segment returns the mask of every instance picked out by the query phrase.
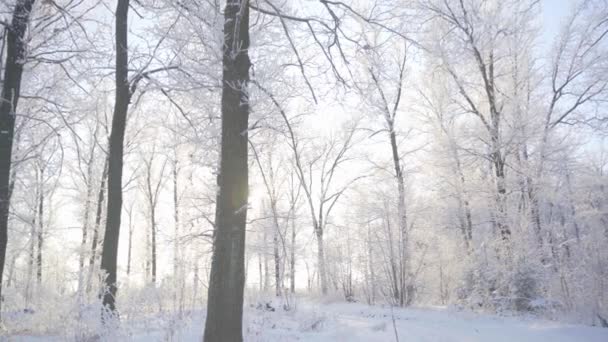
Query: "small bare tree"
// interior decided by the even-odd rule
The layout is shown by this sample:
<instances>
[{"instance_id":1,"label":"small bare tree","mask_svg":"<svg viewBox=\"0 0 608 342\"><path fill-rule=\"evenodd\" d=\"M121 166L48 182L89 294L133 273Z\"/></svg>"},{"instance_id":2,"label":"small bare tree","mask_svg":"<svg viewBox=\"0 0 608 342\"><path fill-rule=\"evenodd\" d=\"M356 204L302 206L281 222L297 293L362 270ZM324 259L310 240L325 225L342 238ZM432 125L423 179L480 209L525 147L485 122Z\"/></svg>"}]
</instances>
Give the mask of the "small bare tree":
<instances>
[{"instance_id":1,"label":"small bare tree","mask_svg":"<svg viewBox=\"0 0 608 342\"><path fill-rule=\"evenodd\" d=\"M157 224L157 209L160 192L165 181L164 175L168 160L165 159L160 166L155 168L155 161L158 154L154 144L152 150L144 155L143 160L143 170L144 174L140 185L147 203L149 226L150 245L148 246L150 258L151 272L149 275L153 285L156 285L157 275L157 237L158 233Z\"/></svg>"}]
</instances>

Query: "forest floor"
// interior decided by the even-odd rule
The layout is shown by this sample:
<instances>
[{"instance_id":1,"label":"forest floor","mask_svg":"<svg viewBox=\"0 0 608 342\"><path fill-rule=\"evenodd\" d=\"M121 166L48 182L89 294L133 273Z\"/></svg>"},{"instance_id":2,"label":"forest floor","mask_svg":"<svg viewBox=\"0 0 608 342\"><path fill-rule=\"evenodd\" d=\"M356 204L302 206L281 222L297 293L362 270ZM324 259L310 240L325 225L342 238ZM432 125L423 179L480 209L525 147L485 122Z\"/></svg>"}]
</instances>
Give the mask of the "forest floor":
<instances>
[{"instance_id":1,"label":"forest floor","mask_svg":"<svg viewBox=\"0 0 608 342\"><path fill-rule=\"evenodd\" d=\"M246 341L276 341L349 342L366 341L435 342L512 341L525 342L540 341L563 342L608 342L608 329L604 328L568 324L528 317L506 317L440 308L414 309L391 308L387 306L372 306L356 303L323 303L300 299L294 310L286 311L280 308L247 305L245 310L244 325L244 336ZM78 338L76 331L63 336L57 335L19 334L0 337L1 341L190 341L201 341L204 322L204 313L199 311L187 314L180 319L168 314L137 320L123 319L120 327L105 334Z\"/></svg>"}]
</instances>

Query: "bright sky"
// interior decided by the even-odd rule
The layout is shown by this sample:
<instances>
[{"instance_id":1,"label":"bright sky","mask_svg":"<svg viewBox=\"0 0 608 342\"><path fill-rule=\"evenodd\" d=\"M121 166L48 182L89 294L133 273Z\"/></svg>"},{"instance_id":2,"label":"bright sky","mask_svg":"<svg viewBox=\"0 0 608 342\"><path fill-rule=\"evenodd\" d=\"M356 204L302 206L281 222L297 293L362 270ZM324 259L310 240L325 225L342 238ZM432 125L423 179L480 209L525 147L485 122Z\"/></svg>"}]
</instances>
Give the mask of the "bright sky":
<instances>
[{"instance_id":1,"label":"bright sky","mask_svg":"<svg viewBox=\"0 0 608 342\"><path fill-rule=\"evenodd\" d=\"M575 2L572 0L541 0L542 5L543 35L543 40L550 42L552 42L558 32L561 20L569 13L571 7Z\"/></svg>"}]
</instances>

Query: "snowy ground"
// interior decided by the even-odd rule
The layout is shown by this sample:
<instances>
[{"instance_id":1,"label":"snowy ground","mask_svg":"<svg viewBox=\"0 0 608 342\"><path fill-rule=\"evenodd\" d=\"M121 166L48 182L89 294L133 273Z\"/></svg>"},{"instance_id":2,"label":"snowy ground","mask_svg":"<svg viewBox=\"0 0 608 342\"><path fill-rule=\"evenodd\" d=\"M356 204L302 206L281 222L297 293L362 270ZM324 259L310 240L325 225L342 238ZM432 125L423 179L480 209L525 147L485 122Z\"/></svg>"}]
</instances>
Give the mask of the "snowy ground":
<instances>
[{"instance_id":1,"label":"snowy ground","mask_svg":"<svg viewBox=\"0 0 608 342\"><path fill-rule=\"evenodd\" d=\"M324 304L307 302L298 304L296 311L288 312L278 309L273 312L247 307L244 321L246 341L308 341L317 342L396 341L397 337L402 342L494 341L492 342L509 341L527 342L536 341L567 342L595 341L602 342L608 341L608 329L566 324L530 318L519 318L485 315L442 309L394 309L392 316L390 307L371 307L361 304L348 304L344 303ZM122 340L129 341L201 341L204 317L201 312L190 315L186 320L175 320L169 316L159 317L155 320L131 321L123 321L123 327L104 337L77 339L91 341L97 340L108 341ZM65 336L13 336L0 339L11 341L63 341L76 339Z\"/></svg>"}]
</instances>

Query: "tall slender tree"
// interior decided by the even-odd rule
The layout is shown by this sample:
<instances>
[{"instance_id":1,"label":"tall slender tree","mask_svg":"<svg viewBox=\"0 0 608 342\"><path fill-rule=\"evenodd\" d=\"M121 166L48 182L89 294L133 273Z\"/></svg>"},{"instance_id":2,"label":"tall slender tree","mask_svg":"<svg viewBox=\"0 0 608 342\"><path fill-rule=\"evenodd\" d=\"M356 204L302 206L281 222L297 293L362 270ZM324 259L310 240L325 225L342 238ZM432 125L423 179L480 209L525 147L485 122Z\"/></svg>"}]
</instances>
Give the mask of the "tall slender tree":
<instances>
[{"instance_id":1,"label":"tall slender tree","mask_svg":"<svg viewBox=\"0 0 608 342\"><path fill-rule=\"evenodd\" d=\"M115 17L116 54L115 79L116 84L114 108L110 138L108 173L108 195L106 228L102 250L101 263L101 269L107 273L105 284L107 288L103 296L103 305L111 311L115 312L115 305L118 245L121 220L122 198L122 181L124 144L128 110L132 96L136 92L139 82L145 79L149 80L152 74L178 68L174 66L167 66L154 69L148 69L155 56L151 56L148 62L129 80L128 27L128 20L129 0L118 0ZM163 40L162 37L157 44L155 50L159 47Z\"/></svg>"},{"instance_id":2,"label":"tall slender tree","mask_svg":"<svg viewBox=\"0 0 608 342\"><path fill-rule=\"evenodd\" d=\"M402 306L410 303L412 299L407 290L410 279L408 248L408 227L405 178L402 156L399 146L396 122L402 100L406 74L407 52L408 48L404 41L403 48L393 50L395 54L400 55L396 63L392 63L382 59L382 52L376 41L372 42L367 41L364 49L366 58L367 69L372 87L372 94L362 95L370 100L372 110L383 122L383 129L387 132L397 189L397 200L399 239L398 275L395 280L399 285L394 293L396 301ZM382 71L382 67L388 69L391 64L397 64L390 69L398 76L386 75L391 72Z\"/></svg>"},{"instance_id":3,"label":"tall slender tree","mask_svg":"<svg viewBox=\"0 0 608 342\"><path fill-rule=\"evenodd\" d=\"M10 181L12 152L17 106L20 96L21 82L26 55L26 47L25 36L33 5L36 0L18 0L15 6L11 23L6 29L7 33L6 58L4 65L4 75L0 100L0 309L2 294L2 278L4 269L8 236L8 225L10 201Z\"/></svg>"},{"instance_id":4,"label":"tall slender tree","mask_svg":"<svg viewBox=\"0 0 608 342\"><path fill-rule=\"evenodd\" d=\"M110 141L108 176L108 189L107 218L101 260L101 269L108 273L104 281L107 288L103 295L103 306L115 312L115 302L117 274L117 260L122 201L122 181L124 140L128 107L131 96L128 77L128 18L129 0L118 0L115 17L116 57L116 79L115 100Z\"/></svg>"},{"instance_id":5,"label":"tall slender tree","mask_svg":"<svg viewBox=\"0 0 608 342\"><path fill-rule=\"evenodd\" d=\"M151 238L150 244L151 266L151 283L155 285L157 278L157 252L158 248L157 239L158 233L157 216L158 204L160 193L164 183L164 175L168 160L165 160L162 164L159 170L158 179L154 179L154 163L156 155L157 155L155 145L148 156L143 158L144 170L144 175L141 186L148 205L148 218L150 221L149 233Z\"/></svg>"},{"instance_id":6,"label":"tall slender tree","mask_svg":"<svg viewBox=\"0 0 608 342\"><path fill-rule=\"evenodd\" d=\"M217 196L213 254L208 296L208 313L205 326L204 340L208 342L220 341L225 342L242 341L242 323L245 270L244 260L248 191L248 119L249 115L248 92L250 61L248 53L249 45L249 0L227 0L224 16L223 74L221 108L222 121L221 138L220 169L218 180L219 191Z\"/></svg>"}]
</instances>

